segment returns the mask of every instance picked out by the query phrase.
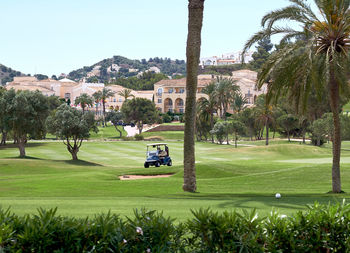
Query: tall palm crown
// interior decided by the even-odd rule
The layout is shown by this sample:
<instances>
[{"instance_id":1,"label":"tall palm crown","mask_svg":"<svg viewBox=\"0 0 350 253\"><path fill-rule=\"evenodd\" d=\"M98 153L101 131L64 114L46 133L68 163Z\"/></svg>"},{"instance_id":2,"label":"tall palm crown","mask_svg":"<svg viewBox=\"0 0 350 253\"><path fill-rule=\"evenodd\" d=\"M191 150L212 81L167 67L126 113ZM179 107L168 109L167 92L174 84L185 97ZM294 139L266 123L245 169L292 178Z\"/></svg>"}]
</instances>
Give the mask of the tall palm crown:
<instances>
[{"instance_id":1,"label":"tall palm crown","mask_svg":"<svg viewBox=\"0 0 350 253\"><path fill-rule=\"evenodd\" d=\"M123 89L123 90L118 92L118 95L124 97L125 101L126 100L130 97L134 97L133 93L132 95L132 90L128 89Z\"/></svg>"},{"instance_id":2,"label":"tall palm crown","mask_svg":"<svg viewBox=\"0 0 350 253\"><path fill-rule=\"evenodd\" d=\"M75 105L76 105L80 104L83 111L83 112L85 111L85 107L89 105L92 106L93 102L93 98L87 94L85 93L81 94L78 98L77 96L75 100Z\"/></svg>"},{"instance_id":3,"label":"tall palm crown","mask_svg":"<svg viewBox=\"0 0 350 253\"><path fill-rule=\"evenodd\" d=\"M319 14L315 14L305 0L289 0L291 5L269 13L262 18L263 29L251 37L244 47L244 52L256 42L264 38L268 38L273 35L282 34L281 44L285 43L285 46L273 53L259 73L258 84L260 88L267 79L273 80L268 85L267 101L276 101L281 94L290 94L297 102L306 104L308 96L312 91L328 91L333 116L334 129L332 179L332 192L341 192L340 173L340 149L341 145L339 112L340 108L340 91L347 92L348 88L348 81L347 74L350 64L348 55L350 46L350 17L349 8L350 0L313 0ZM297 30L288 27L278 27L278 21L290 21L299 25L303 29Z\"/></svg>"},{"instance_id":4,"label":"tall palm crown","mask_svg":"<svg viewBox=\"0 0 350 253\"><path fill-rule=\"evenodd\" d=\"M236 81L230 78L217 77L215 90L214 93L217 98L218 104L220 111L220 117L226 119L226 112L228 108L229 104L233 102L235 96L240 89L238 88L240 87L235 84Z\"/></svg>"}]
</instances>

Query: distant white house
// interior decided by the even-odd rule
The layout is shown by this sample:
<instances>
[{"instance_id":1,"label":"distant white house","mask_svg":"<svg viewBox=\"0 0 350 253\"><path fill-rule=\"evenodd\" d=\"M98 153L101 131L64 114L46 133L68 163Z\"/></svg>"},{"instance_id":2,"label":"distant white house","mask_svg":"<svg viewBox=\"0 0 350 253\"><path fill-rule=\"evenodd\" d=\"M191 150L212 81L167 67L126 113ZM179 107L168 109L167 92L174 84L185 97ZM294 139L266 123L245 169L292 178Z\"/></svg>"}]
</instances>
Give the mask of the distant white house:
<instances>
[{"instance_id":1,"label":"distant white house","mask_svg":"<svg viewBox=\"0 0 350 253\"><path fill-rule=\"evenodd\" d=\"M200 59L200 64L202 67L207 66L218 66L223 65L240 64L242 61L242 51L236 51L238 52L234 52L223 54L220 56L205 57ZM244 57L244 62L247 63L251 61L253 52L247 52Z\"/></svg>"}]
</instances>

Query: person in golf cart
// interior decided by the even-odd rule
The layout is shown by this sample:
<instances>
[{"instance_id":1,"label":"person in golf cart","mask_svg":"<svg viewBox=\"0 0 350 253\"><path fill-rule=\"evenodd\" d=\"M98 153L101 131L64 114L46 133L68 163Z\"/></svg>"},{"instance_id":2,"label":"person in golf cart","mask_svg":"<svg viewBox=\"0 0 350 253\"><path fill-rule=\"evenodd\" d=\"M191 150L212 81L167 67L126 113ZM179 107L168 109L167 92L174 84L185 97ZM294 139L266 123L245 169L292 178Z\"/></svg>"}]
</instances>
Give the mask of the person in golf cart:
<instances>
[{"instance_id":1,"label":"person in golf cart","mask_svg":"<svg viewBox=\"0 0 350 253\"><path fill-rule=\"evenodd\" d=\"M162 165L172 166L172 161L169 155L169 149L166 143L155 143L151 144L147 144L146 160L143 167L147 168L150 166L160 167L158 166Z\"/></svg>"}]
</instances>

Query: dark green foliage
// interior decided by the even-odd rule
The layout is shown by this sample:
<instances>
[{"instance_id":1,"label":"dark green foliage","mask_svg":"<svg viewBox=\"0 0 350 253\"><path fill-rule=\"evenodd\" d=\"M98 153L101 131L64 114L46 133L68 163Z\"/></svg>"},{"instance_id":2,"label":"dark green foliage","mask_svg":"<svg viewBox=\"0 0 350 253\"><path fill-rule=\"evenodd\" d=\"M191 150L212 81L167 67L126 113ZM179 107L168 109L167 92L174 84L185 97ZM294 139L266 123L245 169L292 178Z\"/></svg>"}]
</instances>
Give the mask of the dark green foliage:
<instances>
[{"instance_id":1,"label":"dark green foliage","mask_svg":"<svg viewBox=\"0 0 350 253\"><path fill-rule=\"evenodd\" d=\"M24 76L25 75L18 71L16 71L1 64L0 65L0 75L1 85L5 85L7 82L11 82L13 81L13 77L22 76Z\"/></svg>"},{"instance_id":2,"label":"dark green foliage","mask_svg":"<svg viewBox=\"0 0 350 253\"><path fill-rule=\"evenodd\" d=\"M165 74L159 73L160 74L149 72L145 72L147 73L143 73L140 77L134 77L136 76L125 78L127 77L120 77L116 79L115 79L109 84L115 84L123 86L123 87L135 90L153 90L154 88L154 84L161 80L165 79L169 79L168 78Z\"/></svg>"},{"instance_id":3,"label":"dark green foliage","mask_svg":"<svg viewBox=\"0 0 350 253\"><path fill-rule=\"evenodd\" d=\"M144 140L144 136L141 134L137 134L134 136L135 140L139 141Z\"/></svg>"},{"instance_id":4,"label":"dark green foliage","mask_svg":"<svg viewBox=\"0 0 350 253\"><path fill-rule=\"evenodd\" d=\"M47 75L39 74L35 74L37 75L33 75L39 80L43 80L48 79L48 76Z\"/></svg>"},{"instance_id":5,"label":"dark green foliage","mask_svg":"<svg viewBox=\"0 0 350 253\"><path fill-rule=\"evenodd\" d=\"M81 107L83 111L83 113L85 112L85 108L88 106L92 106L94 101L93 97L92 97L85 93L82 93L80 96L76 97L74 102L76 106L77 105L80 104Z\"/></svg>"},{"instance_id":6,"label":"dark green foliage","mask_svg":"<svg viewBox=\"0 0 350 253\"><path fill-rule=\"evenodd\" d=\"M120 56L115 56L112 58L105 59L93 65L88 67L86 66L77 70L75 70L69 73L68 78L72 79L77 81L87 76L87 73L91 71L95 66L101 66L99 75L87 80L95 82L109 82L113 79L116 80L120 79L124 82L128 82L122 79L133 77L137 79L136 75L140 72L144 72L151 67L158 67L165 76L170 75L177 74L186 75L186 66L185 61L181 60L172 60L169 58L164 58L155 57L153 60L152 58L147 61L145 59L141 60L131 60L127 58ZM112 67L112 64L117 64L120 68L118 72L117 72L112 69L112 73L107 71L108 68ZM137 69L139 72L129 72L129 69ZM138 88L129 86L123 86L132 89L142 89ZM152 89L148 87L147 89Z\"/></svg>"},{"instance_id":7,"label":"dark green foliage","mask_svg":"<svg viewBox=\"0 0 350 253\"><path fill-rule=\"evenodd\" d=\"M7 210L0 208L0 252L189 252L193 253L202 252L348 252L350 245L350 204L322 205L316 203L312 206L308 206L307 212L299 212L289 217L281 215L274 211L267 217L259 217L256 211L240 213L236 211L219 214L208 209L201 209L197 211L192 211L194 217L183 223L175 223L173 219L164 217L162 213L143 209L134 211L134 217L121 218L117 215L111 213L95 215L94 217L84 219L57 215L57 209L44 210L38 209L38 215L20 217Z\"/></svg>"},{"instance_id":8,"label":"dark green foliage","mask_svg":"<svg viewBox=\"0 0 350 253\"><path fill-rule=\"evenodd\" d=\"M147 99L143 98L133 98L132 100L128 100L124 102L122 106L121 111L123 113L125 122L129 123L134 122L138 129L139 129L139 133L141 134L144 124L152 124L156 122L159 118L159 113L155 106L155 104L151 101Z\"/></svg>"},{"instance_id":9,"label":"dark green foliage","mask_svg":"<svg viewBox=\"0 0 350 253\"><path fill-rule=\"evenodd\" d=\"M94 116L94 113L90 112L85 113L69 106L65 104L63 104L49 116L46 121L47 130L51 133L63 140L63 143L67 146L67 150L71 153L73 161L78 159L77 154L81 146L84 139L89 139L91 131L98 132L98 130Z\"/></svg>"},{"instance_id":10,"label":"dark green foliage","mask_svg":"<svg viewBox=\"0 0 350 253\"><path fill-rule=\"evenodd\" d=\"M172 117L167 113L163 114L162 117L163 123L168 123L172 122Z\"/></svg>"},{"instance_id":11,"label":"dark green foliage","mask_svg":"<svg viewBox=\"0 0 350 253\"><path fill-rule=\"evenodd\" d=\"M189 239L192 243L192 252L263 252L263 228L261 225L262 218L258 218L256 211L254 210L250 213L244 210L243 216L236 212L224 212L222 215L207 209L202 209L198 211L192 211L195 218L187 222L187 226L191 234Z\"/></svg>"},{"instance_id":12,"label":"dark green foliage","mask_svg":"<svg viewBox=\"0 0 350 253\"><path fill-rule=\"evenodd\" d=\"M37 138L39 139L43 137L45 133L45 121L49 113L49 108L48 99L39 91L31 92L33 91L20 91L16 92L12 89L4 92L0 98L0 109L1 107L0 119L2 127L6 132L12 131L14 136L17 141L21 157L25 157L25 145L28 137Z\"/></svg>"},{"instance_id":13,"label":"dark green foliage","mask_svg":"<svg viewBox=\"0 0 350 253\"><path fill-rule=\"evenodd\" d=\"M106 122L111 121L115 128L119 133L119 137L121 138L122 136L122 132L118 127L118 126L122 127L122 123L123 116L122 112L118 112L111 110L113 111L108 112L106 116Z\"/></svg>"},{"instance_id":14,"label":"dark green foliage","mask_svg":"<svg viewBox=\"0 0 350 253\"><path fill-rule=\"evenodd\" d=\"M262 66L267 60L270 54L270 50L273 48L273 44L271 42L269 38L264 38L258 42L258 46L256 46L256 49L257 51L253 53L252 58L253 56L253 61L250 62L251 65L254 70L260 70L260 69Z\"/></svg>"}]
</instances>

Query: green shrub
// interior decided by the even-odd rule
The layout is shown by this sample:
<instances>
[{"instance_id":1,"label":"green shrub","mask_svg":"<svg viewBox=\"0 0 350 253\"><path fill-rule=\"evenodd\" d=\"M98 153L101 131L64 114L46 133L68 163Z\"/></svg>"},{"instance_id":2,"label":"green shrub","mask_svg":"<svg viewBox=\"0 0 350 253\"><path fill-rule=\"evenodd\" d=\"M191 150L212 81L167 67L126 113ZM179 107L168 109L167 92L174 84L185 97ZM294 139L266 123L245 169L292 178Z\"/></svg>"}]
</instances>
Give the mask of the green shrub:
<instances>
[{"instance_id":1,"label":"green shrub","mask_svg":"<svg viewBox=\"0 0 350 253\"><path fill-rule=\"evenodd\" d=\"M201 209L198 211L192 211L195 218L187 222L188 230L190 233L190 239L192 248L192 252L262 252L264 243L263 238L263 228L260 226L261 222L254 209L251 213L245 212L243 216L235 211L231 213L225 212L223 214L219 214L208 209Z\"/></svg>"},{"instance_id":2,"label":"green shrub","mask_svg":"<svg viewBox=\"0 0 350 253\"><path fill-rule=\"evenodd\" d=\"M0 208L0 252L349 252L350 246L350 205L345 204L327 205L316 204L309 206L307 212L299 212L289 217L273 212L267 217L258 217L256 211L239 213L235 211L220 214L207 209L192 211L194 218L188 220L184 223L176 224L172 218L164 217L161 212L151 211L144 209L134 211L134 218L121 219L118 215L110 213L96 215L92 218L80 219L56 215L57 209L44 210L39 208L37 215L20 217L7 210Z\"/></svg>"},{"instance_id":3,"label":"green shrub","mask_svg":"<svg viewBox=\"0 0 350 253\"><path fill-rule=\"evenodd\" d=\"M137 134L134 136L135 140L139 141L144 140L144 136L141 134Z\"/></svg>"},{"instance_id":4,"label":"green shrub","mask_svg":"<svg viewBox=\"0 0 350 253\"><path fill-rule=\"evenodd\" d=\"M163 123L168 123L172 122L172 116L171 116L167 113L162 115L162 119Z\"/></svg>"},{"instance_id":5,"label":"green shrub","mask_svg":"<svg viewBox=\"0 0 350 253\"><path fill-rule=\"evenodd\" d=\"M120 138L124 141L133 141L134 139L134 137L128 136L123 136Z\"/></svg>"}]
</instances>

